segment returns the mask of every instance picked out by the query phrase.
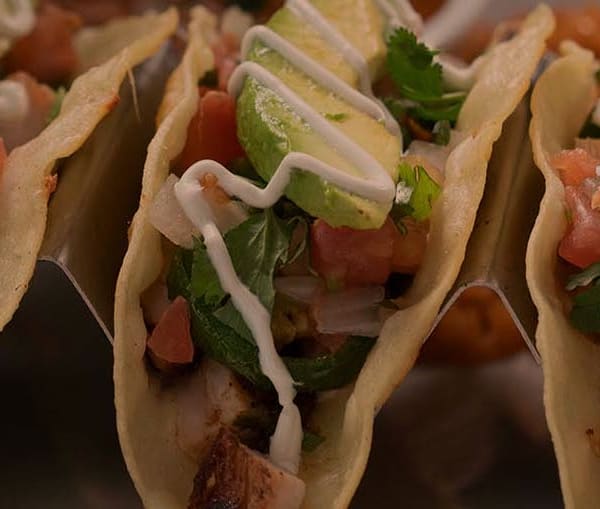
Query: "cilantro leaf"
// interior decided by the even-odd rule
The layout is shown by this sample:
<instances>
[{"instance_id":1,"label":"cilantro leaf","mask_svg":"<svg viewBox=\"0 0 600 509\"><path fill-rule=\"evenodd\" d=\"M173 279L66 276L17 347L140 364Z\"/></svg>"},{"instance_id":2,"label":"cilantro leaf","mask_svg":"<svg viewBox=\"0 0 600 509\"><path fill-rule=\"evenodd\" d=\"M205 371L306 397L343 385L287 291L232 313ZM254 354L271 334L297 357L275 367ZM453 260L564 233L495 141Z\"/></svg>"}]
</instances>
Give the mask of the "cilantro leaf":
<instances>
[{"instance_id":1,"label":"cilantro leaf","mask_svg":"<svg viewBox=\"0 0 600 509\"><path fill-rule=\"evenodd\" d=\"M417 41L416 36L405 28L398 28L391 35L388 41L387 67L391 77L399 88L401 92L406 98L416 101L420 101L440 97L443 93L442 68L439 64L433 62L433 57L439 52L430 50L427 46Z\"/></svg>"},{"instance_id":2,"label":"cilantro leaf","mask_svg":"<svg viewBox=\"0 0 600 509\"><path fill-rule=\"evenodd\" d=\"M324 437L320 435L305 429L303 434L302 445L302 450L305 452L313 452L325 441Z\"/></svg>"},{"instance_id":3,"label":"cilantro leaf","mask_svg":"<svg viewBox=\"0 0 600 509\"><path fill-rule=\"evenodd\" d=\"M296 221L283 221L276 217L272 210L268 209L252 215L243 223L226 234L224 239L234 267L239 278L270 312L274 302L275 292L273 281L275 270L281 264L287 262L290 243L293 231L296 226ZM246 339L252 341L252 336L243 319L231 301L224 302L226 295L221 286L216 272L209 258L203 243L199 241L194 248L194 258L192 267L191 288L193 297L212 310L216 317Z\"/></svg>"},{"instance_id":4,"label":"cilantro leaf","mask_svg":"<svg viewBox=\"0 0 600 509\"><path fill-rule=\"evenodd\" d=\"M584 292L577 295L574 299L574 306L570 314L570 319L573 325L578 329L586 333L596 332L600 332L600 286L594 286Z\"/></svg>"},{"instance_id":5,"label":"cilantro leaf","mask_svg":"<svg viewBox=\"0 0 600 509\"><path fill-rule=\"evenodd\" d=\"M61 107L66 94L66 88L61 86L55 92L54 99L52 105L48 114L47 123L50 124L60 113Z\"/></svg>"},{"instance_id":6,"label":"cilantro leaf","mask_svg":"<svg viewBox=\"0 0 600 509\"><path fill-rule=\"evenodd\" d=\"M581 272L570 277L565 288L569 291L571 291L578 287L583 287L587 286L600 277L600 262L598 262L589 266Z\"/></svg>"},{"instance_id":7,"label":"cilantro leaf","mask_svg":"<svg viewBox=\"0 0 600 509\"><path fill-rule=\"evenodd\" d=\"M418 165L414 167L406 163L399 164L399 182L412 189L412 192L408 204L412 209L411 215L418 221L422 221L428 218L431 213L433 204L441 192L440 186L430 177L422 166Z\"/></svg>"},{"instance_id":8,"label":"cilantro leaf","mask_svg":"<svg viewBox=\"0 0 600 509\"><path fill-rule=\"evenodd\" d=\"M434 121L445 120L455 122L466 97L465 92L458 92L444 93L442 66L434 61L434 57L438 52L430 49L417 41L416 36L405 28L400 28L393 32L388 41L387 67L391 77L404 97L415 103L404 108L409 115L423 120Z\"/></svg>"}]
</instances>

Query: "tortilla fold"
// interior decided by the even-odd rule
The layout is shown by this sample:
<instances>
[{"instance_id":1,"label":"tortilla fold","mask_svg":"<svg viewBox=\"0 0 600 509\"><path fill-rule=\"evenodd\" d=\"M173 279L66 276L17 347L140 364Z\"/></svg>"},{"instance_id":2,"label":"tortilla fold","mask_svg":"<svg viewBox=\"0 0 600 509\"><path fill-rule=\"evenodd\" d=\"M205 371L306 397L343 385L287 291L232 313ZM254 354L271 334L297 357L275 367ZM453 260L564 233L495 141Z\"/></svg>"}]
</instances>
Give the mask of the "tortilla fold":
<instances>
[{"instance_id":1,"label":"tortilla fold","mask_svg":"<svg viewBox=\"0 0 600 509\"><path fill-rule=\"evenodd\" d=\"M322 395L313 419L326 440L315 452L304 454L300 474L307 484L305 508L340 508L348 506L365 468L370 450L374 416L414 364L422 344L446 295L458 274L484 189L487 166L495 140L500 136L503 123L516 107L528 89L531 78L545 49L545 40L554 29L553 15L548 7L540 6L530 15L514 38L491 49L490 55L462 109L457 126L466 136L453 151L446 165L443 191L432 213L430 238L424 263L403 303L405 307L387 321L354 386ZM142 197L130 231L130 244L118 279L115 303L115 361L114 372L118 431L127 466L145 506L149 509L185 508L198 467L176 444L177 409L174 390L163 386L147 369L145 359L147 331L140 302L141 293L157 280L163 268L164 258L161 235L148 221L147 214L153 198L169 174L170 164L182 150L186 138L187 126L196 111L198 98L197 83L202 74L212 68L212 56L200 34L200 23L196 19L190 26L189 46L181 64L169 82L158 130L150 146L144 172Z\"/></svg>"},{"instance_id":2,"label":"tortilla fold","mask_svg":"<svg viewBox=\"0 0 600 509\"><path fill-rule=\"evenodd\" d=\"M39 136L12 151L9 156L0 183L0 332L13 316L27 288L34 271L37 258L45 233L49 198L52 190L52 180L56 162L71 155L82 146L98 124L116 104L121 83L131 69L156 53L169 36L175 31L178 21L177 10L171 9L162 14L149 14L114 23L118 24L127 23L128 31L120 31L118 37L112 28L114 24L108 24L108 32L102 28L87 29L83 33L95 35L95 43L103 47L107 39L112 39L111 48L119 48L118 52L102 65L90 69L75 80L65 97L59 115ZM88 66L88 58L96 59L96 54L91 50L92 44L86 44L86 53L81 55L84 68ZM102 55L109 58L109 52L103 49Z\"/></svg>"},{"instance_id":3,"label":"tortilla fold","mask_svg":"<svg viewBox=\"0 0 600 509\"><path fill-rule=\"evenodd\" d=\"M537 81L531 100L532 119L530 133L535 161L545 177L546 188L537 219L529 241L526 261L528 282L531 294L540 315L536 333L537 347L541 355L544 375L544 399L548 424L552 435L558 464L564 501L567 508L594 507L600 496L600 459L598 445L595 452L587 430L592 430L597 443L600 433L600 346L592 342L570 324L568 313L570 298L558 276L558 246L568 227L567 208L563 184L550 163L550 157L564 149L573 148L574 142L594 105L598 94L593 53L566 42L561 48L565 55L553 63Z\"/></svg>"}]
</instances>

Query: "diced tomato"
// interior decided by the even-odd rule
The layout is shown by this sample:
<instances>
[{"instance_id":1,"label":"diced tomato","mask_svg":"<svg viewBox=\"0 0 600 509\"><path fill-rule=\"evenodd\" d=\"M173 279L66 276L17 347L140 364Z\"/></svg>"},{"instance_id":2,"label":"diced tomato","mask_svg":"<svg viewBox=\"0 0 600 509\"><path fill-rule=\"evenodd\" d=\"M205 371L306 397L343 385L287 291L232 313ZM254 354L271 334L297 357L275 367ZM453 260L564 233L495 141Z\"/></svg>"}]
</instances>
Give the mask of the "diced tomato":
<instances>
[{"instance_id":1,"label":"diced tomato","mask_svg":"<svg viewBox=\"0 0 600 509\"><path fill-rule=\"evenodd\" d=\"M573 219L567 233L560 243L559 254L564 259L580 268L584 268L593 263L600 261L600 212L591 208L590 198L581 190L572 186L567 186L565 190L566 200Z\"/></svg>"},{"instance_id":2,"label":"diced tomato","mask_svg":"<svg viewBox=\"0 0 600 509\"><path fill-rule=\"evenodd\" d=\"M192 363L194 355L194 349L190 329L190 313L188 303L183 297L179 296L167 307L147 341L147 347L156 366L162 370L173 365L182 365Z\"/></svg>"},{"instance_id":3,"label":"diced tomato","mask_svg":"<svg viewBox=\"0 0 600 509\"><path fill-rule=\"evenodd\" d=\"M53 84L65 82L72 76L78 66L78 57L72 41L72 35L81 25L81 20L77 15L44 1L37 14L36 25L31 33L15 42L5 59L5 69L9 72L23 70L34 76L40 81Z\"/></svg>"},{"instance_id":4,"label":"diced tomato","mask_svg":"<svg viewBox=\"0 0 600 509\"><path fill-rule=\"evenodd\" d=\"M422 263L427 245L427 231L426 227L412 220L408 219L403 221L406 231L404 234L399 234L395 236L394 240L392 262L392 271L405 274L414 274L418 269Z\"/></svg>"},{"instance_id":5,"label":"diced tomato","mask_svg":"<svg viewBox=\"0 0 600 509\"><path fill-rule=\"evenodd\" d=\"M23 144L34 138L46 127L52 106L55 100L55 94L52 89L45 85L39 83L31 76L24 72L18 72L8 76L7 80L13 81L19 83L24 86L28 100L29 106L28 110L25 116L17 122L13 120L4 121L0 121L0 135L4 140L6 148L9 152L14 148Z\"/></svg>"},{"instance_id":6,"label":"diced tomato","mask_svg":"<svg viewBox=\"0 0 600 509\"><path fill-rule=\"evenodd\" d=\"M586 151L580 148L569 150L564 150L554 155L551 159L552 166L558 171L565 186L578 186L584 179L596 176L596 169L600 164L600 160L593 157Z\"/></svg>"},{"instance_id":7,"label":"diced tomato","mask_svg":"<svg viewBox=\"0 0 600 509\"><path fill-rule=\"evenodd\" d=\"M200 98L198 111L189 124L186 144L181 155L178 166L184 170L197 161L205 159L212 159L224 165L228 164L237 158L244 156L244 151L237 138L236 117L236 107L234 99L225 92L217 91L209 91Z\"/></svg>"},{"instance_id":8,"label":"diced tomato","mask_svg":"<svg viewBox=\"0 0 600 509\"><path fill-rule=\"evenodd\" d=\"M395 238L400 234L392 221L389 217L379 230L357 230L346 227L333 228L320 218L311 225L311 261L314 269L333 286L384 284L392 271L392 262Z\"/></svg>"}]
</instances>

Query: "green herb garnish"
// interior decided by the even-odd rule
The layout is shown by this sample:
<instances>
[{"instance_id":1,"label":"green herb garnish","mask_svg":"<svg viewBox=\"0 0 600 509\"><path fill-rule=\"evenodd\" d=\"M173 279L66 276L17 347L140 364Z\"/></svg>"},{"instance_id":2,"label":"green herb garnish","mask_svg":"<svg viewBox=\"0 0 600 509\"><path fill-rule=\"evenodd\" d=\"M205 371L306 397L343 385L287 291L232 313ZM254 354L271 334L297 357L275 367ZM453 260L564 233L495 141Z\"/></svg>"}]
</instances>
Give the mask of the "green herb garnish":
<instances>
[{"instance_id":1,"label":"green herb garnish","mask_svg":"<svg viewBox=\"0 0 600 509\"><path fill-rule=\"evenodd\" d=\"M329 120L337 122L341 122L345 120L349 116L345 113L325 113L324 117Z\"/></svg>"},{"instance_id":2,"label":"green herb garnish","mask_svg":"<svg viewBox=\"0 0 600 509\"><path fill-rule=\"evenodd\" d=\"M302 450L305 452L312 452L318 448L318 446L322 444L325 440L325 438L308 430L304 430L303 438L302 443Z\"/></svg>"},{"instance_id":3,"label":"green herb garnish","mask_svg":"<svg viewBox=\"0 0 600 509\"><path fill-rule=\"evenodd\" d=\"M48 125L59 115L62 105L64 99L66 94L66 88L61 86L55 91L55 95L54 100L50 109L47 120Z\"/></svg>"},{"instance_id":4,"label":"green herb garnish","mask_svg":"<svg viewBox=\"0 0 600 509\"><path fill-rule=\"evenodd\" d=\"M214 310L204 305L201 298L197 298L192 290L193 285L190 280L191 269L189 268L190 252L179 248L174 256L167 279L169 287L169 296L182 295L189 301L192 318L192 336L195 344L208 356L228 367L251 382L259 389L272 390L271 382L261 371L258 355L258 349L254 343L249 341L214 315ZM323 391L342 387L353 381L360 371L370 350L375 342L375 338L350 337L342 348L333 354L312 358L281 357L301 392Z\"/></svg>"},{"instance_id":5,"label":"green herb garnish","mask_svg":"<svg viewBox=\"0 0 600 509\"><path fill-rule=\"evenodd\" d=\"M441 193L441 188L428 174L424 168L420 165L412 166L406 163L401 163L399 167L399 182L408 188L413 190L407 203L400 203L396 205L408 205L410 209L405 207L401 210L407 215L410 215L418 221L422 221L426 219L430 216L434 202Z\"/></svg>"},{"instance_id":6,"label":"green herb garnish","mask_svg":"<svg viewBox=\"0 0 600 509\"><path fill-rule=\"evenodd\" d=\"M224 240L236 271L240 279L259 299L268 311L272 311L275 294L273 283L274 274L277 267L287 262L290 243L293 231L297 224L295 220L281 221L270 208L252 215L243 223L225 234ZM199 241L195 244L191 278L191 288L193 296L205 306L213 310L215 316L247 340L252 341L252 337L242 317L222 289L216 272L208 256L204 243Z\"/></svg>"},{"instance_id":7,"label":"green herb garnish","mask_svg":"<svg viewBox=\"0 0 600 509\"><path fill-rule=\"evenodd\" d=\"M447 120L455 123L466 96L463 92L444 93L444 88L441 64L434 62L434 57L439 52L431 50L423 44L418 42L415 35L403 27L393 32L388 41L387 67L391 77L404 97L414 102L413 106L407 108L408 113L421 119L433 121Z\"/></svg>"},{"instance_id":8,"label":"green herb garnish","mask_svg":"<svg viewBox=\"0 0 600 509\"><path fill-rule=\"evenodd\" d=\"M570 277L566 286L567 291L571 291L579 287L585 287L595 283L595 285L583 292L575 296L573 300L574 305L570 314L570 319L573 325L578 329L584 332L600 332L600 262L591 265L581 272Z\"/></svg>"},{"instance_id":9,"label":"green herb garnish","mask_svg":"<svg viewBox=\"0 0 600 509\"><path fill-rule=\"evenodd\" d=\"M573 325L578 329L586 333L600 332L600 286L596 285L584 292L574 297L574 306L571 311L570 318Z\"/></svg>"}]
</instances>

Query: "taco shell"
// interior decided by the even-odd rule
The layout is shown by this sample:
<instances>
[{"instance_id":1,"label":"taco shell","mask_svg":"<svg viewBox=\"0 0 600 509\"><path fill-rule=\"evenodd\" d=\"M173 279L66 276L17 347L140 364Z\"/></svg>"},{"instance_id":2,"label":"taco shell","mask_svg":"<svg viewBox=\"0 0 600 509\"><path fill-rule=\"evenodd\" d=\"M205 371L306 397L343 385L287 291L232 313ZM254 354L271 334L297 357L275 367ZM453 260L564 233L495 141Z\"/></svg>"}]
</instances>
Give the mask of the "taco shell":
<instances>
[{"instance_id":1,"label":"taco shell","mask_svg":"<svg viewBox=\"0 0 600 509\"><path fill-rule=\"evenodd\" d=\"M567 508L594 507L600 494L600 345L594 344L570 324L568 317L569 299L557 274L558 262L558 246L568 227L567 209L563 184L549 162L550 157L561 150L571 148L596 100L597 94L593 53L566 42L561 48L565 54L547 69L536 84L531 100L532 118L530 133L535 161L545 177L546 188L537 220L530 238L527 254L527 278L531 294L540 315L536 335L537 347L541 355L544 375L544 399L548 424L551 432L558 463L564 501Z\"/></svg>"},{"instance_id":2,"label":"taco shell","mask_svg":"<svg viewBox=\"0 0 600 509\"><path fill-rule=\"evenodd\" d=\"M83 67L90 67L86 62L95 62L97 54L92 51L91 46L103 47L102 56L110 59L99 66L93 67L75 80L65 97L59 115L39 136L12 151L7 160L0 182L0 331L8 323L16 310L33 274L37 258L45 233L49 198L54 184L56 162L71 155L82 146L98 124L118 102L118 94L121 83L131 69L158 51L161 46L177 27L178 17L176 9L171 9L162 14L151 14L114 22L108 25L108 30L97 28L83 30L83 34L94 35L94 45L85 43L85 52L81 54ZM118 50L112 57L106 50L105 42L112 40L110 48ZM128 29L115 32L114 27L125 23Z\"/></svg>"},{"instance_id":3,"label":"taco shell","mask_svg":"<svg viewBox=\"0 0 600 509\"><path fill-rule=\"evenodd\" d=\"M404 307L387 321L354 386L322 395L316 412L312 418L327 439L316 451L304 455L300 475L307 485L304 508L340 508L348 506L365 469L370 449L374 416L412 367L442 303L458 274L485 185L486 170L495 140L500 136L503 123L525 95L554 23L550 9L541 5L530 15L514 38L491 49L490 55L463 107L456 127L466 136L450 155L445 170L445 185L431 217L430 238L424 263L403 303ZM199 78L212 67L212 55L201 35L200 23L197 18L190 26L189 45L181 64L169 81L157 132L149 148L144 171L142 197L130 231L130 244L118 280L115 301L115 358L114 373L118 431L127 466L145 506L150 509L186 508L198 466L177 446L175 390L164 387L147 369L145 359L147 332L140 302L141 293L157 280L163 268L164 256L161 235L148 221L147 214L153 198L169 174L170 164L184 147L188 124L196 111L198 98L197 85Z\"/></svg>"}]
</instances>

